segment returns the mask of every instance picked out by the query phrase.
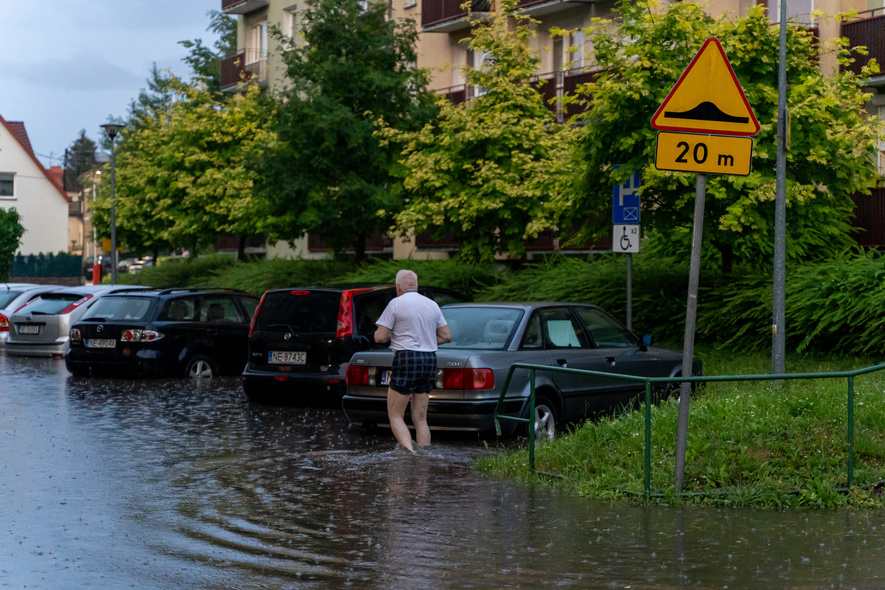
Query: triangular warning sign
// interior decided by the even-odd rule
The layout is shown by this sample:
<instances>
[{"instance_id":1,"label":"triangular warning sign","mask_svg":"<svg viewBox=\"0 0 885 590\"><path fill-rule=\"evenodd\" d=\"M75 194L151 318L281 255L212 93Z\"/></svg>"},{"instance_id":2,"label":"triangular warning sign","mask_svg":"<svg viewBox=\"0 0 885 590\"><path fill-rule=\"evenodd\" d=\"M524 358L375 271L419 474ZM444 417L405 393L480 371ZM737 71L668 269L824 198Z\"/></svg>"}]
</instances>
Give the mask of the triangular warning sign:
<instances>
[{"instance_id":1,"label":"triangular warning sign","mask_svg":"<svg viewBox=\"0 0 885 590\"><path fill-rule=\"evenodd\" d=\"M661 105L651 120L652 127L659 130L738 136L754 136L759 132L760 127L718 39L710 36L705 42Z\"/></svg>"}]
</instances>

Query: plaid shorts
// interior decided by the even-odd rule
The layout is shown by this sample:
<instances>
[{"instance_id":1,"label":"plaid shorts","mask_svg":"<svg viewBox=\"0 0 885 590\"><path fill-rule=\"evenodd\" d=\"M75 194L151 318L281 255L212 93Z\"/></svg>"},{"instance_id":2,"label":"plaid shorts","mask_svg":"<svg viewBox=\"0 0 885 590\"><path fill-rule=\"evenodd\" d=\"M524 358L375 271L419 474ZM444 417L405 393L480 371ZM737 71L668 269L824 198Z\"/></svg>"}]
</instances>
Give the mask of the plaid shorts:
<instances>
[{"instance_id":1,"label":"plaid shorts","mask_svg":"<svg viewBox=\"0 0 885 590\"><path fill-rule=\"evenodd\" d=\"M396 351L392 365L392 374L389 387L399 393L407 395L414 393L430 393L434 386L436 377L437 365L435 352L406 351Z\"/></svg>"}]
</instances>

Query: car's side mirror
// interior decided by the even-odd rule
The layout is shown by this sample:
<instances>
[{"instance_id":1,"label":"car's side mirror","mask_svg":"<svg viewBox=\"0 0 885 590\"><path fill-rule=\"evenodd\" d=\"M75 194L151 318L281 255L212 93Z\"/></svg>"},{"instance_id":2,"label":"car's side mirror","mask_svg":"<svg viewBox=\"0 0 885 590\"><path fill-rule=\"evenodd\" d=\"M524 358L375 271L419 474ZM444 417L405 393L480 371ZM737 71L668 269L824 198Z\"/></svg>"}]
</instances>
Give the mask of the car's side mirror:
<instances>
[{"instance_id":1,"label":"car's side mirror","mask_svg":"<svg viewBox=\"0 0 885 590\"><path fill-rule=\"evenodd\" d=\"M643 348L647 348L651 346L652 346L653 340L652 335L647 333L642 336L641 340L641 344Z\"/></svg>"}]
</instances>

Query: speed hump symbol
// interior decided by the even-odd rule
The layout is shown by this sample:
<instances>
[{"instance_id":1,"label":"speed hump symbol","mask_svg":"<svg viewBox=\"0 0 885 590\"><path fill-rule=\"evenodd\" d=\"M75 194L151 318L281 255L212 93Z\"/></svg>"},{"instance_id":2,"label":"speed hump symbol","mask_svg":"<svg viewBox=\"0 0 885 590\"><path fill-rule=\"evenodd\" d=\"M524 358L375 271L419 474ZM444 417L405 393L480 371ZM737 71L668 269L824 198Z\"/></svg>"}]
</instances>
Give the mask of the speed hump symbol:
<instances>
[{"instance_id":1,"label":"speed hump symbol","mask_svg":"<svg viewBox=\"0 0 885 590\"><path fill-rule=\"evenodd\" d=\"M660 131L751 137L760 132L760 126L718 39L710 36L705 42L658 109L651 121L652 127Z\"/></svg>"},{"instance_id":2,"label":"speed hump symbol","mask_svg":"<svg viewBox=\"0 0 885 590\"><path fill-rule=\"evenodd\" d=\"M640 231L640 226L635 224L613 224L612 247L614 253L639 253Z\"/></svg>"}]
</instances>

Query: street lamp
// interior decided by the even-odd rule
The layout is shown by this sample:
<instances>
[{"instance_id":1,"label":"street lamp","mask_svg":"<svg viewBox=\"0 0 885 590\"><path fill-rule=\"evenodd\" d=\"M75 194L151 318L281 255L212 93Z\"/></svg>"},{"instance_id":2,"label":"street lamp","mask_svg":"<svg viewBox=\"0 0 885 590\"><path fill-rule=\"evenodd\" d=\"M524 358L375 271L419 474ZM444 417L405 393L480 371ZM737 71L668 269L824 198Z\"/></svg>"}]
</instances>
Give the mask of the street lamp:
<instances>
[{"instance_id":1,"label":"street lamp","mask_svg":"<svg viewBox=\"0 0 885 590\"><path fill-rule=\"evenodd\" d=\"M114 143L115 138L122 129L124 125L112 123L100 125L105 131L111 141L111 214L110 218L111 240L111 284L117 285L117 252L116 229L115 204L115 166Z\"/></svg>"}]
</instances>

